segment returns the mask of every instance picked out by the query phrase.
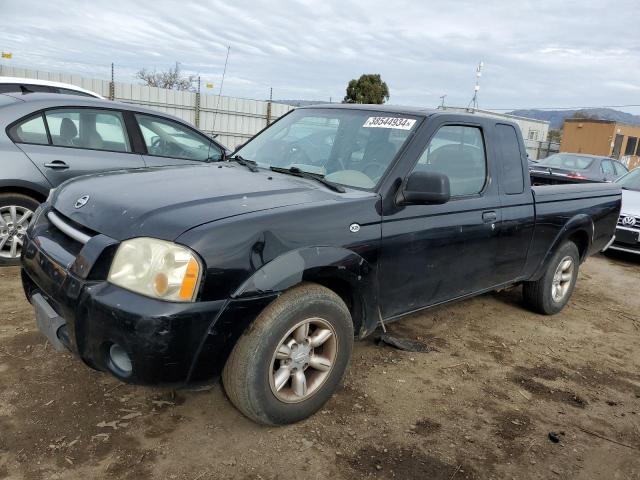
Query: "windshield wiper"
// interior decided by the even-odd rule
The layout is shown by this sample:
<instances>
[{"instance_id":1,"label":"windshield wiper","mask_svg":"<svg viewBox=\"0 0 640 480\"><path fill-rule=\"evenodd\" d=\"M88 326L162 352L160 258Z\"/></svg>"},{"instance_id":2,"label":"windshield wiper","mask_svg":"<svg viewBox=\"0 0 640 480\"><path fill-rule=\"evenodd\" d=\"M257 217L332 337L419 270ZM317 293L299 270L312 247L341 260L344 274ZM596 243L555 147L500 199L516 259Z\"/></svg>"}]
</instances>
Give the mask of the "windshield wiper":
<instances>
[{"instance_id":1,"label":"windshield wiper","mask_svg":"<svg viewBox=\"0 0 640 480\"><path fill-rule=\"evenodd\" d=\"M339 185L336 184L325 179L323 175L319 174L310 173L302 170L297 167L284 168L271 166L269 169L275 172L280 173L288 174L304 178L315 180L321 183L326 186L330 189L337 192L341 193L345 193L345 189Z\"/></svg>"},{"instance_id":2,"label":"windshield wiper","mask_svg":"<svg viewBox=\"0 0 640 480\"><path fill-rule=\"evenodd\" d=\"M236 155L229 158L230 161L235 161L241 165L246 166L250 171L254 172L258 172L257 164L255 161L246 159L239 155Z\"/></svg>"}]
</instances>

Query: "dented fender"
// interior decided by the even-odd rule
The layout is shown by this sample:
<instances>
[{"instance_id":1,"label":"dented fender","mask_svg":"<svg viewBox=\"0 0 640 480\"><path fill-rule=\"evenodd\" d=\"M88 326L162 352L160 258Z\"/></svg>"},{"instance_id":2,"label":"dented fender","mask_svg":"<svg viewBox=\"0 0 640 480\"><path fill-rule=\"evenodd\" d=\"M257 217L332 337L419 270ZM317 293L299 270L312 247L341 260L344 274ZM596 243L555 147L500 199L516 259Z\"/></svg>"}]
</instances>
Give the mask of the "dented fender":
<instances>
[{"instance_id":1,"label":"dented fender","mask_svg":"<svg viewBox=\"0 0 640 480\"><path fill-rule=\"evenodd\" d=\"M330 286L336 282L349 286L356 330L359 336L364 336L376 328L378 321L378 285L374 268L362 257L355 252L345 248L325 246L316 246L297 249L281 255L263 266L255 272L230 296L234 299L238 299L274 293L279 293L306 281L312 281Z\"/></svg>"}]
</instances>

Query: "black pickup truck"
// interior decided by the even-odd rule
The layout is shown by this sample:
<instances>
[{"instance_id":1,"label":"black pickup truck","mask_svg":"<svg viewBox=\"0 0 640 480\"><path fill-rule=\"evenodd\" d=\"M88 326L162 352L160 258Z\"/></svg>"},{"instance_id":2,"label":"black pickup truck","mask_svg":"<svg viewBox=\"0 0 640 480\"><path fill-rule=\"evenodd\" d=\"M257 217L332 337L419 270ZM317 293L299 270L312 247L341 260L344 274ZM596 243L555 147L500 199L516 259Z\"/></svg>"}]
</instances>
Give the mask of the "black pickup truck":
<instances>
[{"instance_id":1,"label":"black pickup truck","mask_svg":"<svg viewBox=\"0 0 640 480\"><path fill-rule=\"evenodd\" d=\"M508 122L479 116L410 108L334 105L296 109L258 134L230 158L201 166L167 167L101 174L71 180L54 191L38 210L26 235L22 258L24 292L35 307L38 326L56 348L68 348L89 365L132 383L182 385L209 382L221 376L228 397L246 415L259 423L282 424L298 421L317 411L331 395L346 371L354 338L369 335L380 324L435 305L521 284L526 305L543 314L559 313L573 292L580 263L606 246L613 236L621 205L621 193L618 185L601 184L531 187L520 129Z\"/></svg>"}]
</instances>

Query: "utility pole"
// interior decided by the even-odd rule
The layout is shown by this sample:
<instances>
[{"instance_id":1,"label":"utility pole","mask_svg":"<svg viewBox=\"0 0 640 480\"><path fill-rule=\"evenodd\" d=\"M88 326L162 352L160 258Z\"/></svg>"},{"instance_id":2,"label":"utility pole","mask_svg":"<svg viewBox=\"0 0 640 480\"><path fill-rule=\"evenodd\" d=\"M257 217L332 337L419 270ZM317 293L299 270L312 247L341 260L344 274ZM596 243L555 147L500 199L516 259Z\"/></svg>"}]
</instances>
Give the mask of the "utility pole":
<instances>
[{"instance_id":1,"label":"utility pole","mask_svg":"<svg viewBox=\"0 0 640 480\"><path fill-rule=\"evenodd\" d=\"M441 96L440 95L441 103L440 108L444 110L445 108L445 99L447 95L445 94Z\"/></svg>"},{"instance_id":2,"label":"utility pole","mask_svg":"<svg viewBox=\"0 0 640 480\"><path fill-rule=\"evenodd\" d=\"M474 94L469 104L472 106L472 110L478 110L478 93L480 89L479 81L482 74L483 63L484 62L480 61L477 67L476 72L476 81L474 89Z\"/></svg>"},{"instance_id":3,"label":"utility pole","mask_svg":"<svg viewBox=\"0 0 640 480\"><path fill-rule=\"evenodd\" d=\"M197 84L197 89L195 101L195 126L199 128L200 126L200 118L201 96L201 77L202 76L198 75Z\"/></svg>"},{"instance_id":4,"label":"utility pole","mask_svg":"<svg viewBox=\"0 0 640 480\"><path fill-rule=\"evenodd\" d=\"M114 64L112 61L111 66L111 80L109 86L109 99L113 101L114 99L115 101L115 82L114 80L115 76L114 71Z\"/></svg>"},{"instance_id":5,"label":"utility pole","mask_svg":"<svg viewBox=\"0 0 640 480\"><path fill-rule=\"evenodd\" d=\"M267 126L271 124L272 118L272 103L273 93L273 89L271 86L270 91L269 101L267 105L267 114L266 116Z\"/></svg>"}]
</instances>

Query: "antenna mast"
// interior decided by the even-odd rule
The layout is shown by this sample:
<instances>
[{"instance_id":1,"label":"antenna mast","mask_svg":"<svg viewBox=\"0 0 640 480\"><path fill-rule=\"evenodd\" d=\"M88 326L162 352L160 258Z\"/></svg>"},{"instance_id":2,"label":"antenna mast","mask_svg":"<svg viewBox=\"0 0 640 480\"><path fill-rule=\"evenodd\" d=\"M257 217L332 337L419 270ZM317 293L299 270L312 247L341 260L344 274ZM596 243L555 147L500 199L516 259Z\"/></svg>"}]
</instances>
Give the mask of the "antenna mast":
<instances>
[{"instance_id":1,"label":"antenna mast","mask_svg":"<svg viewBox=\"0 0 640 480\"><path fill-rule=\"evenodd\" d=\"M482 69L484 65L482 61L480 61L476 69L476 82L474 88L474 94L469 104L473 110L478 110L478 91L481 89L479 84L482 73Z\"/></svg>"}]
</instances>

